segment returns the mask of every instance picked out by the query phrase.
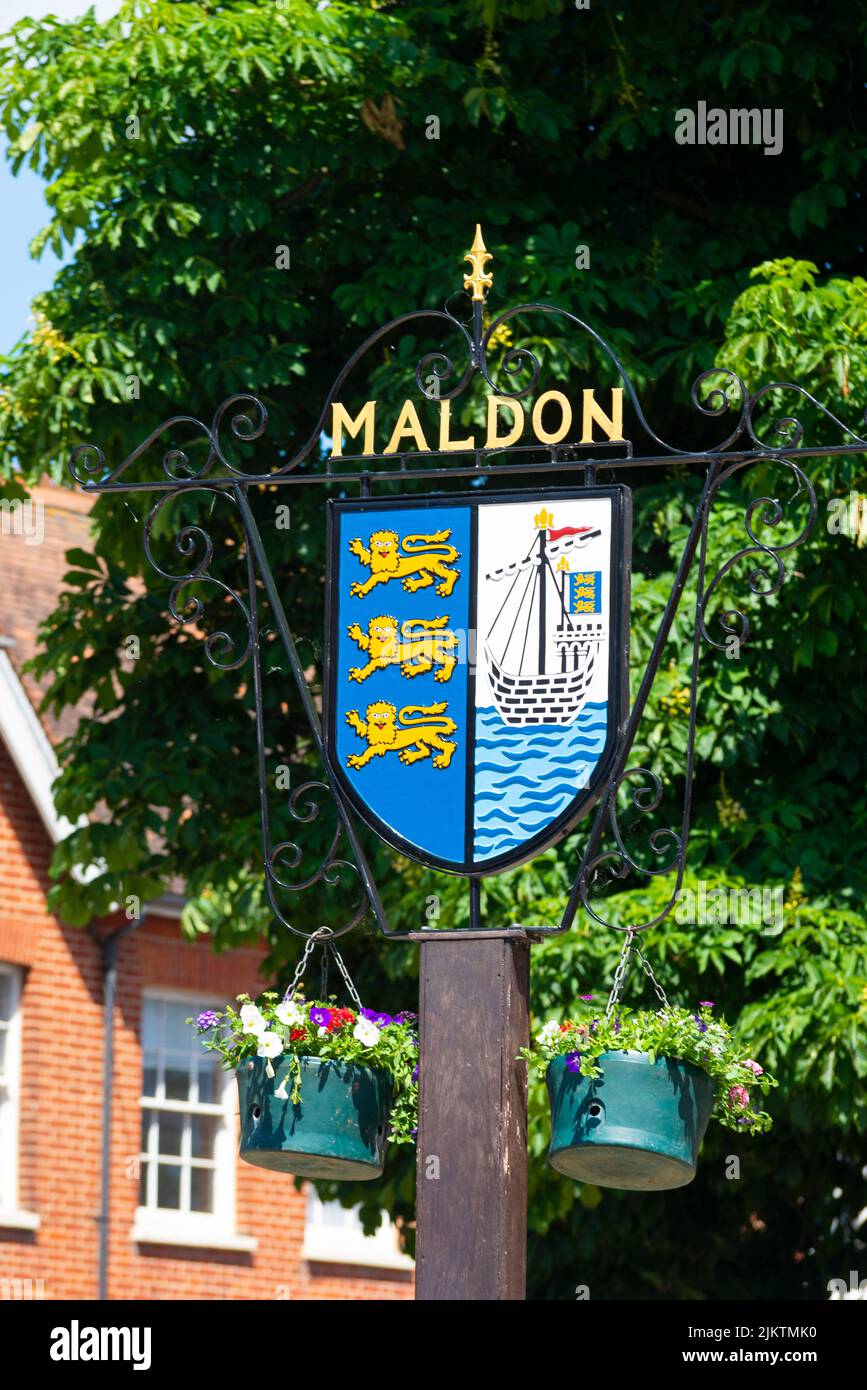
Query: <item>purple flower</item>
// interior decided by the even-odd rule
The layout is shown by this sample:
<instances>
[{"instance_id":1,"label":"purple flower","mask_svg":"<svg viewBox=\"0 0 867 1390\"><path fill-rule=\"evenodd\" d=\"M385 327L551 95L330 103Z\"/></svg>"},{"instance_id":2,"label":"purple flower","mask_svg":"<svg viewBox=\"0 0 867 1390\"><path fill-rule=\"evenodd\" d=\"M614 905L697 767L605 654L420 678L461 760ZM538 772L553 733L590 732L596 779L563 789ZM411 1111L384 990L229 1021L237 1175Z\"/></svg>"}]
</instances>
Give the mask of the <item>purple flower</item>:
<instances>
[{"instance_id":1,"label":"purple flower","mask_svg":"<svg viewBox=\"0 0 867 1390\"><path fill-rule=\"evenodd\" d=\"M417 1014L407 1011L403 1011L395 1015L394 1021L401 1023L411 1023L417 1020Z\"/></svg>"},{"instance_id":2,"label":"purple flower","mask_svg":"<svg viewBox=\"0 0 867 1390\"><path fill-rule=\"evenodd\" d=\"M195 1025L200 1031L208 1029L214 1026L218 1021L218 1017L217 1013L211 1010L207 1010L200 1013L195 1020Z\"/></svg>"},{"instance_id":3,"label":"purple flower","mask_svg":"<svg viewBox=\"0 0 867 1390\"><path fill-rule=\"evenodd\" d=\"M361 1016L366 1019L374 1023L381 1029L392 1023L400 1021L400 1016L392 1016L383 1012L378 1012L366 1007L361 1009Z\"/></svg>"},{"instance_id":4,"label":"purple flower","mask_svg":"<svg viewBox=\"0 0 867 1390\"><path fill-rule=\"evenodd\" d=\"M619 1018L617 1018L614 1023L614 1032L616 1036L621 1030L621 1022Z\"/></svg>"},{"instance_id":5,"label":"purple flower","mask_svg":"<svg viewBox=\"0 0 867 1390\"><path fill-rule=\"evenodd\" d=\"M599 1023L599 1019L597 1018L591 1021L591 1032L595 1032L596 1028L597 1028Z\"/></svg>"},{"instance_id":6,"label":"purple flower","mask_svg":"<svg viewBox=\"0 0 867 1390\"><path fill-rule=\"evenodd\" d=\"M698 1016L693 1016L695 1021L697 1025L698 1031L703 1033L708 1031L708 1025Z\"/></svg>"},{"instance_id":7,"label":"purple flower","mask_svg":"<svg viewBox=\"0 0 867 1390\"><path fill-rule=\"evenodd\" d=\"M580 1073L581 1067L581 1056L579 1052L575 1051L566 1055L566 1068L571 1072L576 1073Z\"/></svg>"},{"instance_id":8,"label":"purple flower","mask_svg":"<svg viewBox=\"0 0 867 1390\"><path fill-rule=\"evenodd\" d=\"M319 1027L328 1027L332 1020L332 1010L328 1008L314 1006L310 1008L309 1015L312 1023Z\"/></svg>"},{"instance_id":9,"label":"purple flower","mask_svg":"<svg viewBox=\"0 0 867 1390\"><path fill-rule=\"evenodd\" d=\"M416 1137L418 1132L417 1128L413 1128L411 1131L411 1136L414 1140Z\"/></svg>"},{"instance_id":10,"label":"purple flower","mask_svg":"<svg viewBox=\"0 0 867 1390\"><path fill-rule=\"evenodd\" d=\"M714 1001L703 1000L705 1001L699 1001L699 1007L704 1008L712 1009L714 1006Z\"/></svg>"},{"instance_id":11,"label":"purple flower","mask_svg":"<svg viewBox=\"0 0 867 1390\"><path fill-rule=\"evenodd\" d=\"M593 1000L594 996L591 994L579 995L579 998L583 1001L588 1002Z\"/></svg>"},{"instance_id":12,"label":"purple flower","mask_svg":"<svg viewBox=\"0 0 867 1390\"><path fill-rule=\"evenodd\" d=\"M417 1063L412 1072L412 1081L417 1083L419 1075L419 1067Z\"/></svg>"}]
</instances>

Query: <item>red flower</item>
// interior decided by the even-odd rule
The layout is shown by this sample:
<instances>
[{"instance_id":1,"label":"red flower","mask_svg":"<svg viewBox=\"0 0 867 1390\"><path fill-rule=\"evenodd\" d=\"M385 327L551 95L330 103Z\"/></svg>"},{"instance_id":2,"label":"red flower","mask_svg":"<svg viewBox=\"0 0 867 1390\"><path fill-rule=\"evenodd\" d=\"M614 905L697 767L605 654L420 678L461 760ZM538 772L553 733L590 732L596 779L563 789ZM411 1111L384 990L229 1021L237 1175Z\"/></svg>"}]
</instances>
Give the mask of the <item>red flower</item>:
<instances>
[{"instance_id":1,"label":"red flower","mask_svg":"<svg viewBox=\"0 0 867 1390\"><path fill-rule=\"evenodd\" d=\"M290 1040L294 1041L304 1039L306 1036L306 1030L302 1028L293 1028L290 1033Z\"/></svg>"},{"instance_id":2,"label":"red flower","mask_svg":"<svg viewBox=\"0 0 867 1390\"><path fill-rule=\"evenodd\" d=\"M572 1022L568 1020L560 1025L560 1032L566 1032L570 1030L575 1026Z\"/></svg>"},{"instance_id":3,"label":"red flower","mask_svg":"<svg viewBox=\"0 0 867 1390\"><path fill-rule=\"evenodd\" d=\"M331 1022L327 1030L332 1033L339 1031L347 1024L355 1021L355 1016L352 1010L347 1008L343 1008L333 1010Z\"/></svg>"}]
</instances>

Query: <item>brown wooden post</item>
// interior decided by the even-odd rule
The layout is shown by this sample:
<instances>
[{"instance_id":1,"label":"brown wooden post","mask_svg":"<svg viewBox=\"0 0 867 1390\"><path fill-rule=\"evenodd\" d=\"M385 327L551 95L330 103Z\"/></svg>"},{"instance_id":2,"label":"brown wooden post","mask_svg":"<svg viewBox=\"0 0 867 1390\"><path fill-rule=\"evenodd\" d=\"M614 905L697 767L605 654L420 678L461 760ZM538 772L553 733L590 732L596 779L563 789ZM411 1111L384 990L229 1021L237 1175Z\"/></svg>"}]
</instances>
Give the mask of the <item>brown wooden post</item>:
<instances>
[{"instance_id":1,"label":"brown wooden post","mask_svg":"<svg viewBox=\"0 0 867 1390\"><path fill-rule=\"evenodd\" d=\"M526 939L487 938L483 931L477 938L450 942L442 936L420 947L420 1094L417 1163L417 1235L416 1298L422 1300L523 1300L525 1295L527 1196L527 1067L516 1056L529 1037L529 944Z\"/></svg>"}]
</instances>

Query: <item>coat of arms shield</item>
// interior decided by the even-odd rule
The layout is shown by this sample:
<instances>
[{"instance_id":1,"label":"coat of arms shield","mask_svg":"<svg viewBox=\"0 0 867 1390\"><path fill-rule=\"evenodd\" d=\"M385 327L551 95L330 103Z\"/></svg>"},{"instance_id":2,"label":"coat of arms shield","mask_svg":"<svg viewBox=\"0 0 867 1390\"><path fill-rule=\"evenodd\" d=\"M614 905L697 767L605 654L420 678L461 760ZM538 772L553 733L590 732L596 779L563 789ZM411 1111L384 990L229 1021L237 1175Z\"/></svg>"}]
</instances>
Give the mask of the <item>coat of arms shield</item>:
<instances>
[{"instance_id":1,"label":"coat of arms shield","mask_svg":"<svg viewBox=\"0 0 867 1390\"><path fill-rule=\"evenodd\" d=\"M378 835L396 849L429 865L465 875L491 874L530 858L565 834L596 799L606 776L627 706L631 495L626 487L614 486L516 494L504 493L330 502L326 634L325 735L329 768L343 795Z\"/></svg>"}]
</instances>

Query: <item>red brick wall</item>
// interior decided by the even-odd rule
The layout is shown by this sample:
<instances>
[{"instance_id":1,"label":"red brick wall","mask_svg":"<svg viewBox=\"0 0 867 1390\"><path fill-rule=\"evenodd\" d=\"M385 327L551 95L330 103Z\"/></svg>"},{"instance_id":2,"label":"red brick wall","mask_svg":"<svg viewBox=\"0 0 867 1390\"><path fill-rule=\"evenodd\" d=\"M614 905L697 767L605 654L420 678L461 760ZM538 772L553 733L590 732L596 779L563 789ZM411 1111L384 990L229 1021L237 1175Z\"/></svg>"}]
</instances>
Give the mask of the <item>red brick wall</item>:
<instances>
[{"instance_id":1,"label":"red brick wall","mask_svg":"<svg viewBox=\"0 0 867 1390\"><path fill-rule=\"evenodd\" d=\"M22 1073L19 1166L19 1205L42 1218L37 1233L0 1228L0 1279L43 1280L45 1298L93 1298L97 1297L100 1182L103 1028L100 947L86 931L64 927L45 907L50 846L48 836L4 747L0 741L0 959L24 965L22 997ZM160 986L200 992L203 998L229 999L243 990L257 991L260 953L249 949L216 956L207 943L183 941L174 922L147 918L120 943L112 1122L109 1293L111 1299L388 1299L413 1297L408 1273L311 1264L300 1259L306 1200L289 1177L237 1163L236 1231L258 1238L257 1250L250 1254L175 1247L137 1246L129 1239L139 1195L133 1160L140 1150L141 989Z\"/></svg>"}]
</instances>

